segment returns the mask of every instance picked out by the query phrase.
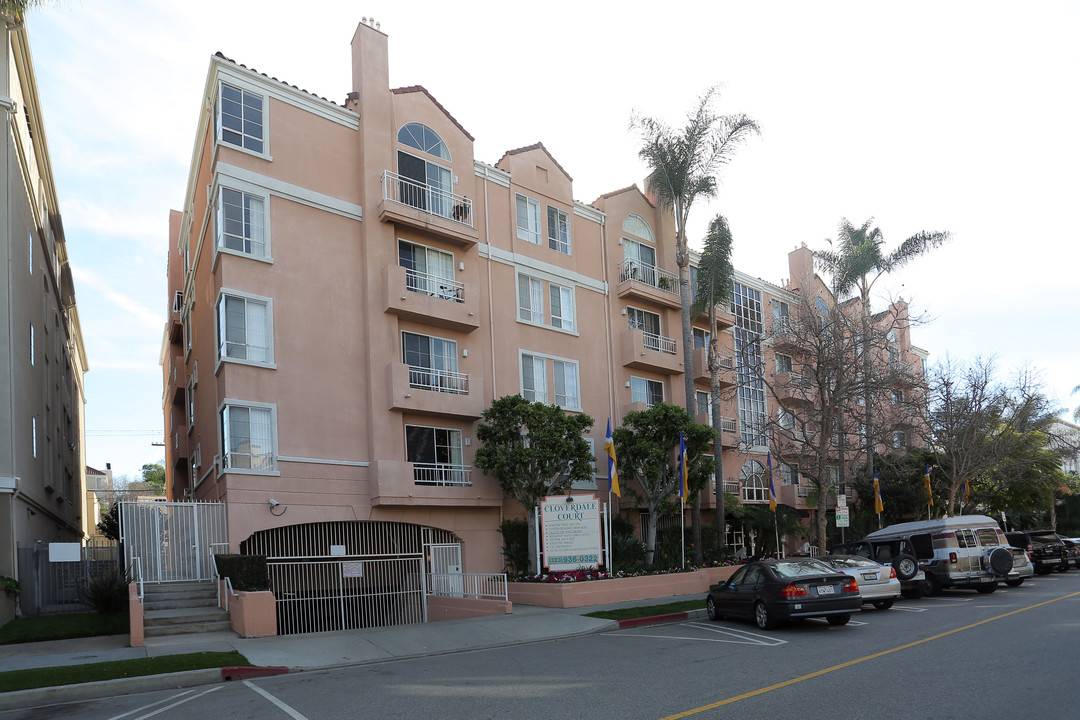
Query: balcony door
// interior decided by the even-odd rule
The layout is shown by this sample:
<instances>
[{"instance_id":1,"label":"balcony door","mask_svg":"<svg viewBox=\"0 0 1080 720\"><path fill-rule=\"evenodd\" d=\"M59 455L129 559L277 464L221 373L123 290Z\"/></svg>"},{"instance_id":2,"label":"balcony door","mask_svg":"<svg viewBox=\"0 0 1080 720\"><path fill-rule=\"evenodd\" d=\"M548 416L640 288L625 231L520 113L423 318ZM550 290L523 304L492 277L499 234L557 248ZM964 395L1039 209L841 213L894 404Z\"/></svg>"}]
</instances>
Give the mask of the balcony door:
<instances>
[{"instance_id":1,"label":"balcony door","mask_svg":"<svg viewBox=\"0 0 1080 720\"><path fill-rule=\"evenodd\" d=\"M452 205L452 175L449 169L402 151L398 151L398 172L400 179L399 197L403 203L448 218Z\"/></svg>"}]
</instances>

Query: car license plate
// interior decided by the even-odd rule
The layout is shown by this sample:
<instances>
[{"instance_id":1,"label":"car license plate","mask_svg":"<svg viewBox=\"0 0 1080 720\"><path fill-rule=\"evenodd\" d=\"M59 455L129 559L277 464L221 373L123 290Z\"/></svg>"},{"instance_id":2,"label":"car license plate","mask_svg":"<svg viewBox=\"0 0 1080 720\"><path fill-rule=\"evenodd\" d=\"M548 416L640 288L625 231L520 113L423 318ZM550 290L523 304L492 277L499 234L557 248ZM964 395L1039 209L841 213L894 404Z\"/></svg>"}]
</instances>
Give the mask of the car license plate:
<instances>
[{"instance_id":1,"label":"car license plate","mask_svg":"<svg viewBox=\"0 0 1080 720\"><path fill-rule=\"evenodd\" d=\"M867 572L862 574L862 578L865 580L878 580L878 574L874 572Z\"/></svg>"},{"instance_id":2,"label":"car license plate","mask_svg":"<svg viewBox=\"0 0 1080 720\"><path fill-rule=\"evenodd\" d=\"M829 585L817 586L817 595L823 595L834 594L835 590L833 586Z\"/></svg>"}]
</instances>

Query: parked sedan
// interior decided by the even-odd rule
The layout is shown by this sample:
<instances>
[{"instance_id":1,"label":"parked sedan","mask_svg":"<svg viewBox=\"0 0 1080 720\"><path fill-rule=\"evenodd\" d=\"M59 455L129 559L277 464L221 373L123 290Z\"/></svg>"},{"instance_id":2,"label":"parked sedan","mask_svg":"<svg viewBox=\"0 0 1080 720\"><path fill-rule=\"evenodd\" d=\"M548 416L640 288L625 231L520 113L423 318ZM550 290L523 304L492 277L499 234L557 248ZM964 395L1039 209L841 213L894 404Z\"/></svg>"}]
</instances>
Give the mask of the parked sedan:
<instances>
[{"instance_id":1,"label":"parked sedan","mask_svg":"<svg viewBox=\"0 0 1080 720\"><path fill-rule=\"evenodd\" d=\"M1017 587L1023 584L1024 580L1031 577L1035 574L1035 569L1026 550L1012 547L1013 559L1013 567L1004 583L1010 587Z\"/></svg>"},{"instance_id":2,"label":"parked sedan","mask_svg":"<svg viewBox=\"0 0 1080 720\"><path fill-rule=\"evenodd\" d=\"M863 603L872 603L876 609L883 610L890 608L901 593L901 585L894 568L863 557L851 555L827 555L817 559L831 567L856 579Z\"/></svg>"},{"instance_id":3,"label":"parked sedan","mask_svg":"<svg viewBox=\"0 0 1080 720\"><path fill-rule=\"evenodd\" d=\"M1080 538L1070 538L1059 535L1059 538L1065 543L1067 558L1070 563L1076 568L1080 569Z\"/></svg>"},{"instance_id":4,"label":"parked sedan","mask_svg":"<svg viewBox=\"0 0 1080 720\"><path fill-rule=\"evenodd\" d=\"M727 581L710 590L705 602L710 619L717 620L727 617L751 619L763 630L775 628L781 621L824 616L830 625L839 626L848 623L852 613L861 610L862 601L857 580L812 558L791 558L756 561L742 566Z\"/></svg>"}]
</instances>

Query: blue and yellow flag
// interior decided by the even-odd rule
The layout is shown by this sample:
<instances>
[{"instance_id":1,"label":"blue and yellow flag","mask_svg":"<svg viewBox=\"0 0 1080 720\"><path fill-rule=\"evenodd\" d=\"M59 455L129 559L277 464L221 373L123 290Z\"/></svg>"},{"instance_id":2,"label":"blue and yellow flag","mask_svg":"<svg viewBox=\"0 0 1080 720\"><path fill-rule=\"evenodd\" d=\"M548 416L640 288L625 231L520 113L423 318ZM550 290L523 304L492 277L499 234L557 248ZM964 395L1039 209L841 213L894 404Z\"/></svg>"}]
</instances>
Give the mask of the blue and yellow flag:
<instances>
[{"instance_id":1,"label":"blue and yellow flag","mask_svg":"<svg viewBox=\"0 0 1080 720\"><path fill-rule=\"evenodd\" d=\"M875 499L875 513L880 514L883 510L883 504L880 491L880 487L877 466L874 469L874 474L873 487Z\"/></svg>"},{"instance_id":2,"label":"blue and yellow flag","mask_svg":"<svg viewBox=\"0 0 1080 720\"><path fill-rule=\"evenodd\" d=\"M933 507L934 503L931 486L930 475L930 466L926 464L926 469L924 477L924 485L926 493L928 497L928 504Z\"/></svg>"},{"instance_id":3,"label":"blue and yellow flag","mask_svg":"<svg viewBox=\"0 0 1080 720\"><path fill-rule=\"evenodd\" d=\"M679 496L685 501L688 495L688 478L687 453L684 434L680 432L679 459L679 471L680 479Z\"/></svg>"},{"instance_id":4,"label":"blue and yellow flag","mask_svg":"<svg viewBox=\"0 0 1080 720\"><path fill-rule=\"evenodd\" d=\"M769 491L769 506L771 511L775 512L777 507L777 500L773 480L771 457L771 452L767 454L767 472Z\"/></svg>"},{"instance_id":5,"label":"blue and yellow flag","mask_svg":"<svg viewBox=\"0 0 1080 720\"><path fill-rule=\"evenodd\" d=\"M604 448L608 458L607 464L608 468L609 492L613 493L621 498L621 493L618 479L616 457L611 427L611 422L609 417L607 425L607 429Z\"/></svg>"}]
</instances>

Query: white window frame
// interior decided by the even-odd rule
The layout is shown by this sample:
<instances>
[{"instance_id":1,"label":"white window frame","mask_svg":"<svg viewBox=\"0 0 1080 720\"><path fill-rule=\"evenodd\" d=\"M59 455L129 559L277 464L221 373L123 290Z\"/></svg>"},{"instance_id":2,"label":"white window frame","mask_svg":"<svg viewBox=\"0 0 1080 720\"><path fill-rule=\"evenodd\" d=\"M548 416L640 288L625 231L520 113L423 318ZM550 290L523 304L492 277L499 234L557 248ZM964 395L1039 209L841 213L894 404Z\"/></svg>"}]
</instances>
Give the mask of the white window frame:
<instances>
[{"instance_id":1,"label":"white window frame","mask_svg":"<svg viewBox=\"0 0 1080 720\"><path fill-rule=\"evenodd\" d=\"M576 320L576 305L573 287L558 284L551 281L549 285L550 327L572 333L577 331ZM556 298L558 298L559 310L559 316L555 313Z\"/></svg>"},{"instance_id":2,"label":"white window frame","mask_svg":"<svg viewBox=\"0 0 1080 720\"><path fill-rule=\"evenodd\" d=\"M262 261L272 262L270 223L270 192L263 188L230 179L228 184L219 186L216 199L216 252ZM241 239L244 243L260 243L263 247L263 255L225 246L226 233L225 218L225 191L235 192L241 194L241 202L246 206L248 200L259 200L262 204L261 215L257 227L262 236L261 240L252 239L246 232L242 235L229 232L229 237ZM252 220L251 224L251 235L255 234L256 223ZM242 212L249 212L241 207Z\"/></svg>"},{"instance_id":3,"label":"white window frame","mask_svg":"<svg viewBox=\"0 0 1080 720\"><path fill-rule=\"evenodd\" d=\"M194 391L196 384L195 376L188 379L186 391L187 393L187 431L190 434L194 428L195 406L194 401Z\"/></svg>"},{"instance_id":4,"label":"white window frame","mask_svg":"<svg viewBox=\"0 0 1080 720\"><path fill-rule=\"evenodd\" d=\"M449 300L463 302L464 298L455 277L455 265L454 254L445 250L429 246L399 237L397 241L397 264L406 270L406 290ZM403 245L411 246L414 255L418 258L422 255L423 268L410 268L402 257ZM411 262L417 264L414 258Z\"/></svg>"},{"instance_id":5,"label":"white window frame","mask_svg":"<svg viewBox=\"0 0 1080 720\"><path fill-rule=\"evenodd\" d=\"M698 348L702 348L708 351L711 339L711 332L705 329L697 327L693 327L692 330L693 340L695 349ZM702 344L699 345L699 339Z\"/></svg>"},{"instance_id":6,"label":"white window frame","mask_svg":"<svg viewBox=\"0 0 1080 720\"><path fill-rule=\"evenodd\" d=\"M593 458L593 477L588 480L573 481L571 485L571 490L594 491L598 488L597 480L601 478L606 479L606 468L604 473L600 473L600 462L596 455L594 438L583 437L583 439L588 445L590 449L590 454ZM605 453L604 458L607 457Z\"/></svg>"},{"instance_id":7,"label":"white window frame","mask_svg":"<svg viewBox=\"0 0 1080 720\"><path fill-rule=\"evenodd\" d=\"M697 415L706 415L708 424L711 426L712 422L711 404L711 391L695 390L695 407ZM702 408L704 402L704 410Z\"/></svg>"},{"instance_id":8,"label":"white window frame","mask_svg":"<svg viewBox=\"0 0 1080 720\"><path fill-rule=\"evenodd\" d=\"M280 476L277 465L278 453L277 416L277 408L275 404L239 400L227 398L218 408L218 429L221 452L221 466L218 474L233 473ZM229 446L230 436L229 430L230 416L237 409L248 409L250 422L250 411L268 412L269 452L257 454L268 456L269 468L253 468L237 467L231 464L230 459L233 455L254 458L256 453L232 453Z\"/></svg>"},{"instance_id":9,"label":"white window frame","mask_svg":"<svg viewBox=\"0 0 1080 720\"><path fill-rule=\"evenodd\" d=\"M274 359L274 344L273 299L229 289L222 289L219 293L215 307L217 342L217 367L226 362L275 369L276 365ZM245 343L228 342L247 348L258 348L250 343L250 334L248 329L249 319L247 315L247 306L252 303L262 304L265 308L266 359L256 360L229 356L226 347L226 331L225 302L226 298L244 301L245 311Z\"/></svg>"},{"instance_id":10,"label":"white window frame","mask_svg":"<svg viewBox=\"0 0 1080 720\"><path fill-rule=\"evenodd\" d=\"M28 231L28 260L29 274L33 277L34 270L33 266L34 246L34 236L33 231Z\"/></svg>"},{"instance_id":11,"label":"white window frame","mask_svg":"<svg viewBox=\"0 0 1080 720\"><path fill-rule=\"evenodd\" d=\"M540 202L520 193L515 193L515 212L517 232L517 238L536 245L541 244L541 233ZM525 215L522 217L522 202L524 202Z\"/></svg>"},{"instance_id":12,"label":"white window frame","mask_svg":"<svg viewBox=\"0 0 1080 720\"><path fill-rule=\"evenodd\" d=\"M517 302L518 308L517 317L519 321L537 325L543 325L544 318L543 287L543 282L540 278L519 272L517 284ZM522 296L523 286L527 290L525 298ZM528 304L523 304L527 300Z\"/></svg>"},{"instance_id":13,"label":"white window frame","mask_svg":"<svg viewBox=\"0 0 1080 720\"><path fill-rule=\"evenodd\" d=\"M218 80L218 88L215 111L216 133L217 143L226 145L234 149L261 157L269 159L269 129L268 96L264 90L257 91L232 77ZM224 90L225 86L241 93L241 106L248 96L259 98L261 115L260 126L260 132L258 136L248 134L245 130L238 132L234 129L224 127L223 119L224 107ZM241 135L239 144L225 137L226 132ZM257 149L247 146L247 138L261 143L261 147Z\"/></svg>"},{"instance_id":14,"label":"white window frame","mask_svg":"<svg viewBox=\"0 0 1080 720\"><path fill-rule=\"evenodd\" d=\"M33 367L36 365L35 328L32 322L29 325L29 354L30 366Z\"/></svg>"},{"instance_id":15,"label":"white window frame","mask_svg":"<svg viewBox=\"0 0 1080 720\"><path fill-rule=\"evenodd\" d=\"M631 402L641 402L650 408L654 407L656 403L650 402L651 390L653 385L658 385L660 389L660 402L666 401L666 390L663 381L654 379L635 376L631 376Z\"/></svg>"},{"instance_id":16,"label":"white window frame","mask_svg":"<svg viewBox=\"0 0 1080 720\"><path fill-rule=\"evenodd\" d=\"M548 248L567 255L572 255L572 248L570 214L564 210L548 204L547 208L548 234Z\"/></svg>"},{"instance_id":17,"label":"white window frame","mask_svg":"<svg viewBox=\"0 0 1080 720\"><path fill-rule=\"evenodd\" d=\"M554 403L565 410L581 411L581 392L580 367L577 361L559 358L550 358L552 366L552 388ZM563 393L559 393L560 373L561 375ZM567 381L572 378L572 382ZM569 385L573 385L572 390Z\"/></svg>"},{"instance_id":18,"label":"white window frame","mask_svg":"<svg viewBox=\"0 0 1080 720\"><path fill-rule=\"evenodd\" d=\"M792 356L782 353L774 353L775 369L775 374L779 375L793 370L793 360Z\"/></svg>"},{"instance_id":19,"label":"white window frame","mask_svg":"<svg viewBox=\"0 0 1080 720\"><path fill-rule=\"evenodd\" d=\"M32 458L37 459L38 455L37 448L38 444L37 439L37 421L36 417L32 416L32 434L31 438L32 446Z\"/></svg>"},{"instance_id":20,"label":"white window frame","mask_svg":"<svg viewBox=\"0 0 1080 720\"><path fill-rule=\"evenodd\" d=\"M541 354L519 351L519 384L522 397L531 402L541 402L547 405L547 357ZM532 387L526 387L525 362L532 364Z\"/></svg>"}]
</instances>

